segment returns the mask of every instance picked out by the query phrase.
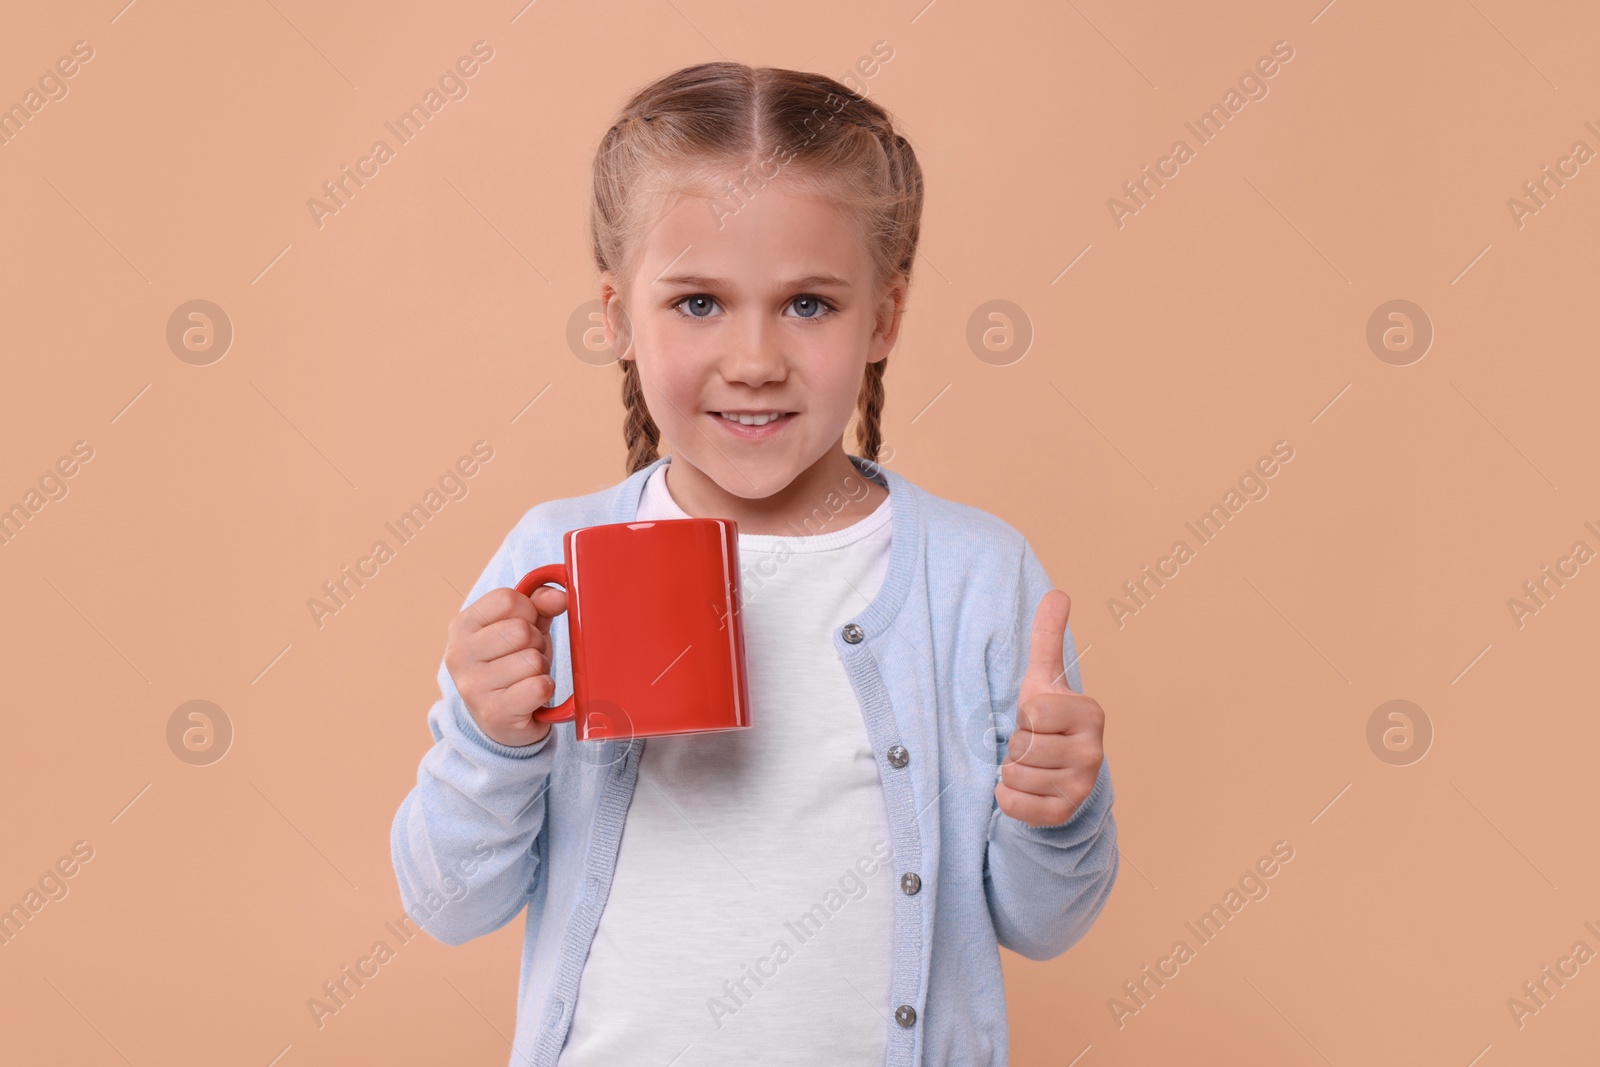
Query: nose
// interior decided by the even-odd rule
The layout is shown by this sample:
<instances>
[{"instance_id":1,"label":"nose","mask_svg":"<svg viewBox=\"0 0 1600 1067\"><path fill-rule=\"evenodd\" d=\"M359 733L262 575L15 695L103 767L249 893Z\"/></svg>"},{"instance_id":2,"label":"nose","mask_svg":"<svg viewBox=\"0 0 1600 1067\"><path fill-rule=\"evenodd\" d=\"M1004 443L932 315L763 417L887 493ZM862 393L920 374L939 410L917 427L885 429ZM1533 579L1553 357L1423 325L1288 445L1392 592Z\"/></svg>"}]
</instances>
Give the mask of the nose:
<instances>
[{"instance_id":1,"label":"nose","mask_svg":"<svg viewBox=\"0 0 1600 1067\"><path fill-rule=\"evenodd\" d=\"M730 331L732 346L722 360L722 372L726 381L740 382L757 387L776 381L782 381L786 376L786 359L780 323L772 322L763 314L751 313L742 330Z\"/></svg>"}]
</instances>

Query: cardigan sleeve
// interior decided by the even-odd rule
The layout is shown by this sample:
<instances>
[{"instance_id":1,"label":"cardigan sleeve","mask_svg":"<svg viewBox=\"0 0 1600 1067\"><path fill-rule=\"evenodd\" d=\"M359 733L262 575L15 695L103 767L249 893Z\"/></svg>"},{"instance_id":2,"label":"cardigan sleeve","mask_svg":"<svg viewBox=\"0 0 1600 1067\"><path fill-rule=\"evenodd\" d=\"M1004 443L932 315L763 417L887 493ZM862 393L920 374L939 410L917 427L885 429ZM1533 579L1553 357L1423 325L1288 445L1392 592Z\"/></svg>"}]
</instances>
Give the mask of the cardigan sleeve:
<instances>
[{"instance_id":1,"label":"cardigan sleeve","mask_svg":"<svg viewBox=\"0 0 1600 1067\"><path fill-rule=\"evenodd\" d=\"M416 785L400 804L391 828L392 860L406 912L434 938L454 946L498 929L518 914L528 902L540 873L534 842L545 822L546 793L556 754L556 728L535 744L513 748L492 740L478 727L442 661L436 676L441 695L426 717L434 743L421 760ZM472 589L463 608L493 588L514 587L516 580L508 535Z\"/></svg>"},{"instance_id":2,"label":"cardigan sleeve","mask_svg":"<svg viewBox=\"0 0 1600 1067\"><path fill-rule=\"evenodd\" d=\"M996 801L991 813L985 880L989 908L1000 945L1031 959L1044 960L1061 954L1078 942L1097 918L1115 882L1119 864L1109 761L1103 759L1095 784L1083 803L1061 825L1033 827L1002 812ZM1018 697L1026 668L1034 613L1040 600L1054 585L1026 540L1007 621L1010 628L990 657L989 671L993 721L996 725L996 777L1016 721ZM1070 624L1065 633L1063 653L1067 684L1075 692L1083 692Z\"/></svg>"}]
</instances>

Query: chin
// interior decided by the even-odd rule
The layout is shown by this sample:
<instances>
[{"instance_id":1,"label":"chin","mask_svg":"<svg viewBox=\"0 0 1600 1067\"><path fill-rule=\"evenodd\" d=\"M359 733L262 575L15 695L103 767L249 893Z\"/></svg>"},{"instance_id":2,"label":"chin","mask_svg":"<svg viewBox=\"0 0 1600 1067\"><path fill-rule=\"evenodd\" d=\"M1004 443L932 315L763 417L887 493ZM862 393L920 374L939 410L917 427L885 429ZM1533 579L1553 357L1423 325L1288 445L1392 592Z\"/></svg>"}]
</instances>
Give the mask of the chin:
<instances>
[{"instance_id":1,"label":"chin","mask_svg":"<svg viewBox=\"0 0 1600 1067\"><path fill-rule=\"evenodd\" d=\"M806 465L787 455L778 455L734 458L713 453L711 468L695 464L697 468L728 494L747 500L760 500L780 492L789 485L806 469Z\"/></svg>"}]
</instances>

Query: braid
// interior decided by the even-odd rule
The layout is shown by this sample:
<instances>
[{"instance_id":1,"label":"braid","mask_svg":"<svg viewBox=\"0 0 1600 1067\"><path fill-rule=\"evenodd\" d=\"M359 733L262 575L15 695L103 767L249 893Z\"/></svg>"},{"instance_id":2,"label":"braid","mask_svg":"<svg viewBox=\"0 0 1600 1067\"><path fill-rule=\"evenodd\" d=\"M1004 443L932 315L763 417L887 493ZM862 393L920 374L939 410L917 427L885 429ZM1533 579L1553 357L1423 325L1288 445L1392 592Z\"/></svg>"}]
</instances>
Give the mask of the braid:
<instances>
[{"instance_id":1,"label":"braid","mask_svg":"<svg viewBox=\"0 0 1600 1067\"><path fill-rule=\"evenodd\" d=\"M867 364L857 409L858 421L856 431L859 454L870 462L876 463L882 444L880 422L885 396L883 381L887 361L887 357Z\"/></svg>"},{"instance_id":2,"label":"braid","mask_svg":"<svg viewBox=\"0 0 1600 1067\"><path fill-rule=\"evenodd\" d=\"M628 448L627 467L629 474L634 473L658 459L659 430L650 415L644 401L636 359L621 360L624 370L622 392L626 413L624 428L625 442Z\"/></svg>"},{"instance_id":3,"label":"braid","mask_svg":"<svg viewBox=\"0 0 1600 1067\"><path fill-rule=\"evenodd\" d=\"M876 137L888 164L890 188L894 194L888 198L892 237L884 252L903 282L908 285L919 238L922 197L922 175L914 151L907 140L894 130L892 118L882 113L870 113L870 121L864 124ZM867 365L857 408L859 419L856 432L859 454L871 463L877 464L882 446L881 417L885 401L884 379L888 360L887 356Z\"/></svg>"}]
</instances>

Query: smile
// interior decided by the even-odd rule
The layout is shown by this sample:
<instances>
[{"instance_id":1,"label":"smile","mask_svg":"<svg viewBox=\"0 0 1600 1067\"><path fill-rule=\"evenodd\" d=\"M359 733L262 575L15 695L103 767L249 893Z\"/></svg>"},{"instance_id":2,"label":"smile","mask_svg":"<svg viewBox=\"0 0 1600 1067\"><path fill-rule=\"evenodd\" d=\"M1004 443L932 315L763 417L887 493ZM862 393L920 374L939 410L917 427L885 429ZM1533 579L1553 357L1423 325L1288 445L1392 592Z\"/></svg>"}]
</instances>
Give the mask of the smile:
<instances>
[{"instance_id":1,"label":"smile","mask_svg":"<svg viewBox=\"0 0 1600 1067\"><path fill-rule=\"evenodd\" d=\"M714 412L716 422L738 438L749 440L762 440L778 434L798 415L793 412L733 413Z\"/></svg>"},{"instance_id":2,"label":"smile","mask_svg":"<svg viewBox=\"0 0 1600 1067\"><path fill-rule=\"evenodd\" d=\"M736 421L744 425L760 426L793 413L772 412L756 413L740 413L718 412L721 417L730 421Z\"/></svg>"}]
</instances>

